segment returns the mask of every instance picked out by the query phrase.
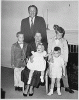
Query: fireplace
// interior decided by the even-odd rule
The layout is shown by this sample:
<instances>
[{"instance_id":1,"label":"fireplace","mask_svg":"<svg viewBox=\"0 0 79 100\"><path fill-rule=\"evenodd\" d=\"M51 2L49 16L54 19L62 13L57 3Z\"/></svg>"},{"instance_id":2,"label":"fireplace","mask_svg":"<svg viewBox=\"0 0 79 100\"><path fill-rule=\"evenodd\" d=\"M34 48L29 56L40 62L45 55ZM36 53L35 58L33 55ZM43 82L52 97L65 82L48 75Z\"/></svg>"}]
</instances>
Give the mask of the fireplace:
<instances>
[{"instance_id":1,"label":"fireplace","mask_svg":"<svg viewBox=\"0 0 79 100\"><path fill-rule=\"evenodd\" d=\"M70 88L77 90L78 90L78 45L73 45L69 44L68 46L69 50L69 55L67 69L68 74L68 78L69 82L68 80Z\"/></svg>"}]
</instances>

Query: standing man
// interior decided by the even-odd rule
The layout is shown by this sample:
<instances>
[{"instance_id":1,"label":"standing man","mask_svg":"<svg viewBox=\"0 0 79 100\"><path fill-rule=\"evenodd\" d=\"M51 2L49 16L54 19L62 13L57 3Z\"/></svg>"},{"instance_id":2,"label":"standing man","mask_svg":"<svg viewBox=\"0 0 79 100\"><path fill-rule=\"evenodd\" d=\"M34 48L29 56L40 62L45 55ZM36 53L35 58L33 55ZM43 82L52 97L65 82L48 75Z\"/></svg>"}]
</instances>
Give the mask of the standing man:
<instances>
[{"instance_id":1,"label":"standing man","mask_svg":"<svg viewBox=\"0 0 79 100\"><path fill-rule=\"evenodd\" d=\"M47 39L46 30L46 26L44 18L37 16L38 10L36 6L34 5L30 5L28 8L29 17L26 18L21 21L21 31L24 35L24 42L29 43L33 42L34 40L35 33L37 32L41 33L42 37L42 42L46 42L47 44Z\"/></svg>"}]
</instances>

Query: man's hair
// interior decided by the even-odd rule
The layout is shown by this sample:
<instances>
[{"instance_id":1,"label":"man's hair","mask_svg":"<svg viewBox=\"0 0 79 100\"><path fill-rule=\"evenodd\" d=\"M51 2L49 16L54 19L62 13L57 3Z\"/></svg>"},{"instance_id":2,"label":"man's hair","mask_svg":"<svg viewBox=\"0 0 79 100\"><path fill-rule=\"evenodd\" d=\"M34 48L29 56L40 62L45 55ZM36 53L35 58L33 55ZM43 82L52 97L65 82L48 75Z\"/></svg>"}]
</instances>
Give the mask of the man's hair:
<instances>
[{"instance_id":1,"label":"man's hair","mask_svg":"<svg viewBox=\"0 0 79 100\"><path fill-rule=\"evenodd\" d=\"M16 35L17 38L19 34L25 35L21 33L23 32L17 32Z\"/></svg>"},{"instance_id":2,"label":"man's hair","mask_svg":"<svg viewBox=\"0 0 79 100\"><path fill-rule=\"evenodd\" d=\"M63 33L62 37L64 37L65 33L65 30L61 27L57 25L54 25L53 27L55 31L58 31L59 33Z\"/></svg>"},{"instance_id":3,"label":"man's hair","mask_svg":"<svg viewBox=\"0 0 79 100\"><path fill-rule=\"evenodd\" d=\"M29 9L32 7L34 7L36 10L36 16L38 13L38 9L35 5L31 5L28 7L28 11L29 13Z\"/></svg>"},{"instance_id":4,"label":"man's hair","mask_svg":"<svg viewBox=\"0 0 79 100\"><path fill-rule=\"evenodd\" d=\"M61 48L59 47L54 47L54 51L61 51Z\"/></svg>"}]
</instances>

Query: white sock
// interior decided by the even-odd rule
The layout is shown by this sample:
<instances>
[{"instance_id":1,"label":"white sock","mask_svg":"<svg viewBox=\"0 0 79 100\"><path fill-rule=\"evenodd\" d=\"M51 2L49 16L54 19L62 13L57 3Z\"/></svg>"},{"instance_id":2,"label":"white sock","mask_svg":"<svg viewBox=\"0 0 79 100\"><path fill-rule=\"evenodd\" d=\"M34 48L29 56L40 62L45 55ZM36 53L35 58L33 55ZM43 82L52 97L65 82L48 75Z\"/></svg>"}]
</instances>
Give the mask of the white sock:
<instances>
[{"instance_id":1,"label":"white sock","mask_svg":"<svg viewBox=\"0 0 79 100\"><path fill-rule=\"evenodd\" d=\"M44 77L42 76L40 76L41 82L44 82Z\"/></svg>"},{"instance_id":2,"label":"white sock","mask_svg":"<svg viewBox=\"0 0 79 100\"><path fill-rule=\"evenodd\" d=\"M60 88L57 88L57 91L58 95L61 95Z\"/></svg>"},{"instance_id":3,"label":"white sock","mask_svg":"<svg viewBox=\"0 0 79 100\"><path fill-rule=\"evenodd\" d=\"M50 92L46 95L50 95L49 96L53 94L53 89L50 89Z\"/></svg>"},{"instance_id":4,"label":"white sock","mask_svg":"<svg viewBox=\"0 0 79 100\"><path fill-rule=\"evenodd\" d=\"M27 84L30 84L31 80L31 78L29 78Z\"/></svg>"}]
</instances>

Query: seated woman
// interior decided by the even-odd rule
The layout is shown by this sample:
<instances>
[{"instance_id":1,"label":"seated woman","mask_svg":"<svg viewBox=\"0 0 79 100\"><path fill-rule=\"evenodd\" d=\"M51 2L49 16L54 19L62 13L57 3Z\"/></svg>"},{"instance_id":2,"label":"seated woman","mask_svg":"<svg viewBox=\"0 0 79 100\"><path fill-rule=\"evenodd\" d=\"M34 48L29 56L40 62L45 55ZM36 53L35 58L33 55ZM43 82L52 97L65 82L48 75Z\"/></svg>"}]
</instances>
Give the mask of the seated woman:
<instances>
[{"instance_id":1,"label":"seated woman","mask_svg":"<svg viewBox=\"0 0 79 100\"><path fill-rule=\"evenodd\" d=\"M34 87L38 87L38 86L40 82L41 71L39 71L35 70L33 73L32 79L31 80L29 84L28 83L29 76L30 72L30 70L27 66L23 71L22 77L22 81L23 81L26 88L23 94L24 96L28 96L27 95L29 89L29 96L32 96L33 95L33 91ZM41 39L42 41L41 33L36 33L34 39L35 37L35 42L30 43L27 48L27 52L26 55L28 59L30 58L31 63L33 59L32 52L31 54L32 51L36 52L37 50L37 48L36 48L38 44L40 44L41 42L43 46L44 46L46 52L47 50L47 44L45 43L43 43L42 42ZM37 67L38 67L38 66L37 65Z\"/></svg>"}]
</instances>

